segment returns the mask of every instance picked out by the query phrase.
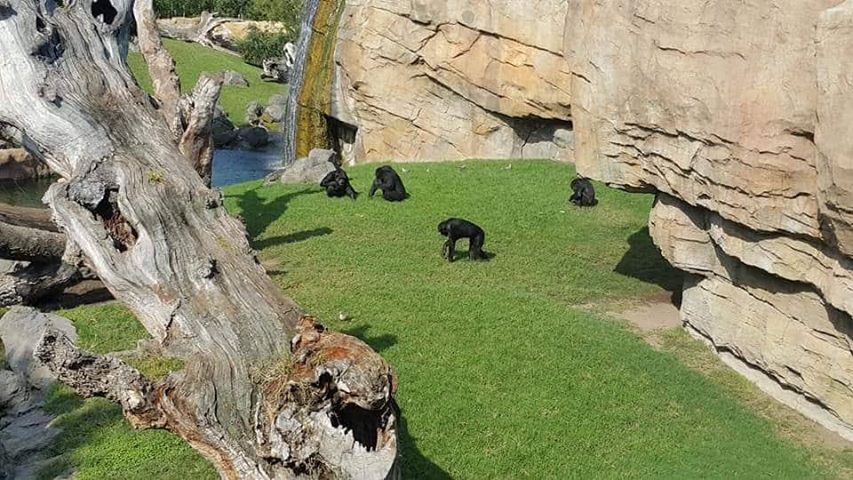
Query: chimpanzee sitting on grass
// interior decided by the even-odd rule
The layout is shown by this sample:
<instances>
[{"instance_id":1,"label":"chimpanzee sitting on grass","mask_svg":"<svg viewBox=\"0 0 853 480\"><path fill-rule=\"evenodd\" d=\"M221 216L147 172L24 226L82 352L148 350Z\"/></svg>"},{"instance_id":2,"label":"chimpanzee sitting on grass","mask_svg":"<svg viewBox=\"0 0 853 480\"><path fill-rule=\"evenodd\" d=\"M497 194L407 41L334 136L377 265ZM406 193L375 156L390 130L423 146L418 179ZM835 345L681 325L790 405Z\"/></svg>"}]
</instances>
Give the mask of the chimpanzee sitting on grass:
<instances>
[{"instance_id":1,"label":"chimpanzee sitting on grass","mask_svg":"<svg viewBox=\"0 0 853 480\"><path fill-rule=\"evenodd\" d=\"M373 197L377 189L381 190L383 198L388 201L401 201L407 198L408 196L401 179L393 168L386 165L376 169L375 174L375 179L369 193L369 197Z\"/></svg>"},{"instance_id":2,"label":"chimpanzee sitting on grass","mask_svg":"<svg viewBox=\"0 0 853 480\"><path fill-rule=\"evenodd\" d=\"M571 188L573 192L570 198L570 202L577 206L584 207L589 207L594 206L598 203L595 197L595 191L592 184L589 179L578 176L571 183Z\"/></svg>"},{"instance_id":3,"label":"chimpanzee sitting on grass","mask_svg":"<svg viewBox=\"0 0 853 480\"><path fill-rule=\"evenodd\" d=\"M487 260L488 256L482 249L485 239L485 233L481 227L467 220L456 218L450 218L438 224L438 232L447 237L447 241L443 244L442 256L452 263L455 258L455 245L456 241L462 238L469 238L469 259L474 260Z\"/></svg>"},{"instance_id":4,"label":"chimpanzee sitting on grass","mask_svg":"<svg viewBox=\"0 0 853 480\"><path fill-rule=\"evenodd\" d=\"M348 196L354 201L359 194L353 188L345 171L338 167L334 170L328 173L321 181L320 186L325 189L328 196L331 197L341 197Z\"/></svg>"}]
</instances>

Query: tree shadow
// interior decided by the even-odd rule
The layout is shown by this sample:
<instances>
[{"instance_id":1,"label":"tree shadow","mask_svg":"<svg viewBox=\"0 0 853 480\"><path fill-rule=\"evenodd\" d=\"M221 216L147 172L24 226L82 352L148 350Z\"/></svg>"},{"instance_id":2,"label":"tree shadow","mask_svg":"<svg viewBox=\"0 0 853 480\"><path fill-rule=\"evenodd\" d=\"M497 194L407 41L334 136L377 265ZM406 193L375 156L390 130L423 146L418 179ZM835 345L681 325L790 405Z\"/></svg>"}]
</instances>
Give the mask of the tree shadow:
<instances>
[{"instance_id":1,"label":"tree shadow","mask_svg":"<svg viewBox=\"0 0 853 480\"><path fill-rule=\"evenodd\" d=\"M318 188L307 188L297 191L283 194L271 200L262 199L257 193L259 186L240 195L230 195L226 198L236 198L239 209L247 230L251 238L255 238L264 232L270 224L279 219L290 201L300 196L322 193Z\"/></svg>"},{"instance_id":2,"label":"tree shadow","mask_svg":"<svg viewBox=\"0 0 853 480\"><path fill-rule=\"evenodd\" d=\"M81 306L92 305L114 300L113 296L99 280L85 280L56 294L47 296L34 304L42 311L52 311L75 308Z\"/></svg>"},{"instance_id":3,"label":"tree shadow","mask_svg":"<svg viewBox=\"0 0 853 480\"><path fill-rule=\"evenodd\" d=\"M662 255L651 239L648 227L645 227L628 237L629 249L614 269L615 272L626 276L638 279L644 282L655 284L677 295L683 287L684 273L672 267Z\"/></svg>"},{"instance_id":4,"label":"tree shadow","mask_svg":"<svg viewBox=\"0 0 853 480\"><path fill-rule=\"evenodd\" d=\"M398 462L400 462L402 471L402 478L410 478L436 480L448 480L453 478L447 472L427 458L418 448L416 440L411 436L405 416L400 412L398 429L400 450Z\"/></svg>"},{"instance_id":5,"label":"tree shadow","mask_svg":"<svg viewBox=\"0 0 853 480\"><path fill-rule=\"evenodd\" d=\"M259 249L263 249L274 246L295 243L307 240L313 238L328 235L334 232L333 230L327 227L317 228L318 229L307 230L286 235L273 237L253 242L253 248Z\"/></svg>"},{"instance_id":6,"label":"tree shadow","mask_svg":"<svg viewBox=\"0 0 853 480\"><path fill-rule=\"evenodd\" d=\"M398 336L391 334L387 334L376 336L370 336L366 333L372 328L369 324L365 324L342 331L342 333L358 338L368 344L371 348L377 352L381 352L395 345L398 341Z\"/></svg>"}]
</instances>

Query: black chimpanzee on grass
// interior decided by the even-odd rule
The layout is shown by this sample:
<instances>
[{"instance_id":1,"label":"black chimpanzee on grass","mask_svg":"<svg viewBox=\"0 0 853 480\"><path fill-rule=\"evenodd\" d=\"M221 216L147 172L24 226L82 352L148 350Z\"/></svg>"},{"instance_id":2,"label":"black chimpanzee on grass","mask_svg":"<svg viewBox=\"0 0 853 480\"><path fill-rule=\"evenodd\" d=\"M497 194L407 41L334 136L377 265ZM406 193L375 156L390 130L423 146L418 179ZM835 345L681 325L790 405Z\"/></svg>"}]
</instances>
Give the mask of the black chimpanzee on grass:
<instances>
[{"instance_id":1,"label":"black chimpanzee on grass","mask_svg":"<svg viewBox=\"0 0 853 480\"><path fill-rule=\"evenodd\" d=\"M570 202L577 206L584 207L589 207L594 206L598 203L595 197L595 191L592 184L589 179L578 176L571 183L571 188L573 192L570 198Z\"/></svg>"},{"instance_id":2,"label":"black chimpanzee on grass","mask_svg":"<svg viewBox=\"0 0 853 480\"><path fill-rule=\"evenodd\" d=\"M442 256L450 262L454 262L455 252L455 245L456 241L462 238L469 238L469 259L474 260L487 260L488 256L482 249L485 239L485 233L481 227L467 220L456 218L450 218L438 224L438 232L447 237L447 241L443 244Z\"/></svg>"},{"instance_id":3,"label":"black chimpanzee on grass","mask_svg":"<svg viewBox=\"0 0 853 480\"><path fill-rule=\"evenodd\" d=\"M353 188L350 183L348 176L345 171L338 167L334 170L328 173L321 181L320 186L326 190L327 196L332 197L341 197L348 196L354 201L359 194Z\"/></svg>"},{"instance_id":4,"label":"black chimpanzee on grass","mask_svg":"<svg viewBox=\"0 0 853 480\"><path fill-rule=\"evenodd\" d=\"M376 168L375 175L375 179L369 193L369 197L373 197L377 189L381 190L383 198L388 201L402 201L408 197L407 193L399 176L393 168L387 165Z\"/></svg>"}]
</instances>

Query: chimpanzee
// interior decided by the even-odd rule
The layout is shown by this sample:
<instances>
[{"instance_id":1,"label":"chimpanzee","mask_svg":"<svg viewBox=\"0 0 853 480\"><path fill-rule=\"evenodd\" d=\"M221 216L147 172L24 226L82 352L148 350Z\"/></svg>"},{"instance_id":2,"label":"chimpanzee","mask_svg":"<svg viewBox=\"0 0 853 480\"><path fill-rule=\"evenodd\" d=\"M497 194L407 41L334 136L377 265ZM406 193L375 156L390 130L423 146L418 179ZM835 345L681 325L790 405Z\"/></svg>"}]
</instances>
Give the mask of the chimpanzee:
<instances>
[{"instance_id":1,"label":"chimpanzee","mask_svg":"<svg viewBox=\"0 0 853 480\"><path fill-rule=\"evenodd\" d=\"M392 167L386 165L376 169L375 174L375 179L369 193L369 197L373 197L377 189L382 190L382 195L385 200L390 201L402 201L408 197L400 177Z\"/></svg>"},{"instance_id":2,"label":"chimpanzee","mask_svg":"<svg viewBox=\"0 0 853 480\"><path fill-rule=\"evenodd\" d=\"M345 171L340 168L338 168L328 173L321 181L320 186L325 189L328 196L331 197L341 197L348 196L353 200L355 200L358 194L353 188Z\"/></svg>"},{"instance_id":3,"label":"chimpanzee","mask_svg":"<svg viewBox=\"0 0 853 480\"><path fill-rule=\"evenodd\" d=\"M589 179L579 176L572 180L571 187L573 193L570 198L570 202L577 206L583 207L594 206L598 203L595 197L595 191L592 184Z\"/></svg>"},{"instance_id":4,"label":"chimpanzee","mask_svg":"<svg viewBox=\"0 0 853 480\"><path fill-rule=\"evenodd\" d=\"M487 255L482 249L485 239L485 233L481 227L467 220L456 218L450 218L438 224L438 232L447 237L447 241L443 244L442 256L451 262L454 261L455 253L455 245L456 241L462 238L469 238L469 259L474 260L484 260L488 259Z\"/></svg>"}]
</instances>

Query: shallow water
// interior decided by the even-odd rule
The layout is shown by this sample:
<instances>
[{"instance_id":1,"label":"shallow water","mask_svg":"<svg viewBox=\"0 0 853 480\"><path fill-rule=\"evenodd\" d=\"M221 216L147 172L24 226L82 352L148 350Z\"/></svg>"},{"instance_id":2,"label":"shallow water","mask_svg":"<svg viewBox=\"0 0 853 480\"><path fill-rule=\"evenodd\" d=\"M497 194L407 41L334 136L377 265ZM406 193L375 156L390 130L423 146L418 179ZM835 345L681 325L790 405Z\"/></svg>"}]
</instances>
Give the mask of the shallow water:
<instances>
[{"instance_id":1,"label":"shallow water","mask_svg":"<svg viewBox=\"0 0 853 480\"><path fill-rule=\"evenodd\" d=\"M217 151L214 158L212 183L215 188L263 178L268 174L282 165L282 156L279 149L273 149L266 151L224 150ZM43 206L41 199L53 180L49 179L39 180L0 182L0 203L18 206L35 207Z\"/></svg>"},{"instance_id":2,"label":"shallow water","mask_svg":"<svg viewBox=\"0 0 853 480\"><path fill-rule=\"evenodd\" d=\"M212 186L219 187L263 178L268 174L282 166L283 161L281 149L275 148L267 151L223 150L216 151L213 166Z\"/></svg>"}]
</instances>

